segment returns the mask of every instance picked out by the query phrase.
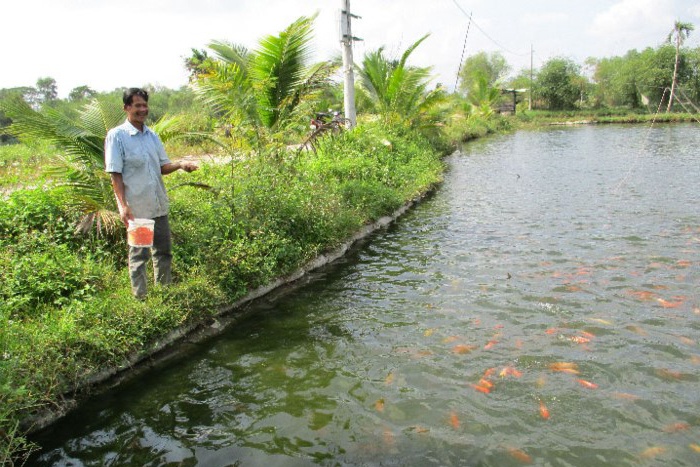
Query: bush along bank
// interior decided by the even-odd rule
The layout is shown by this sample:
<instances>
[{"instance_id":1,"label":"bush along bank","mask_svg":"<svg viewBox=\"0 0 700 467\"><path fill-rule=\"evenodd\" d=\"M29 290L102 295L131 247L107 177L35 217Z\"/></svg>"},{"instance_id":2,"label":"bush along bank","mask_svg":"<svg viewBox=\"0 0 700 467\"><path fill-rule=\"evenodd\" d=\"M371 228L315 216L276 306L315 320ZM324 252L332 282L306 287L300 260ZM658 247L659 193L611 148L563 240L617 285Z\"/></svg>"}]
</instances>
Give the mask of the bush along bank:
<instances>
[{"instance_id":1,"label":"bush along bank","mask_svg":"<svg viewBox=\"0 0 700 467\"><path fill-rule=\"evenodd\" d=\"M131 298L126 265L125 236L76 235L74 228L80 215L65 207L71 205L61 191L48 189L19 190L0 202L0 349L0 463L9 463L30 448L24 434L33 427L25 423L41 412L57 410L98 375L132 362L134 355L146 355L175 329L192 328L207 321L225 307L255 289L299 269L315 257L342 244L364 226L425 193L441 180L443 166L440 154L418 134L402 128L391 130L368 125L319 141L316 152L305 151L238 159L228 163L205 165L196 174L196 184L177 175L166 178L171 200L171 224L174 238L175 284L166 288L152 287L145 302Z\"/></svg>"}]
</instances>

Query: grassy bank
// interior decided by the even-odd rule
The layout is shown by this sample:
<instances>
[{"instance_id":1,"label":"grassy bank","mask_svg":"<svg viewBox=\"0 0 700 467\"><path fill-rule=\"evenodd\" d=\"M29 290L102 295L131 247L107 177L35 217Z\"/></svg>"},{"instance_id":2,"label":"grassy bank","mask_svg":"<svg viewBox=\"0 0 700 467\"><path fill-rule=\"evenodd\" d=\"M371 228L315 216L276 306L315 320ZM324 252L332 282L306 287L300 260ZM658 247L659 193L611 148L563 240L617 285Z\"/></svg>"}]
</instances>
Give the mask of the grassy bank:
<instances>
[{"instance_id":1,"label":"grassy bank","mask_svg":"<svg viewBox=\"0 0 700 467\"><path fill-rule=\"evenodd\" d=\"M605 109L593 110L586 110L558 111L519 110L514 119L514 126L518 128L538 128L551 125L572 123L605 124L658 123L698 122L698 114L682 113L655 113L655 109L650 109L647 113L636 109Z\"/></svg>"},{"instance_id":2,"label":"grassy bank","mask_svg":"<svg viewBox=\"0 0 700 467\"><path fill-rule=\"evenodd\" d=\"M317 152L288 152L276 158L241 159L203 166L200 171L185 177L178 173L166 178L171 198L171 224L174 238L175 284L169 288L152 288L145 303L131 298L125 261L127 248L124 236L77 235L74 228L79 215L66 208L65 192L49 188L17 189L0 202L0 328L4 329L0 339L0 463L8 462L27 448L20 422L36 412L56 407L98 372L121 365L136 352L147 352L159 339L180 326L207 321L217 310L258 287L299 268L318 254L340 244L363 225L398 208L440 181L443 169L440 153L426 140L414 132L398 129L391 132L377 126L367 125L320 142ZM199 187L186 184L195 181Z\"/></svg>"}]
</instances>

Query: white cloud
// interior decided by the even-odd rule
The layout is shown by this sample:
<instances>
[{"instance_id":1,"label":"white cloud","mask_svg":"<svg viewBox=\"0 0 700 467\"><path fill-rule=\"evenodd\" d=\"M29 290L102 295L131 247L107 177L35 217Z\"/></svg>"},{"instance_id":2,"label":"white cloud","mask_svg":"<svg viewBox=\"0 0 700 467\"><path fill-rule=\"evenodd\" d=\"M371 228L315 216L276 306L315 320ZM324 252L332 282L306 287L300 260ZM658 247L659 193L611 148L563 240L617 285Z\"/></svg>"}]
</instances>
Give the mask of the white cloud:
<instances>
[{"instance_id":1,"label":"white cloud","mask_svg":"<svg viewBox=\"0 0 700 467\"><path fill-rule=\"evenodd\" d=\"M540 14L529 13L523 16L523 24L538 26L549 24L553 24L568 21L569 17L566 13L556 12L549 12Z\"/></svg>"},{"instance_id":2,"label":"white cloud","mask_svg":"<svg viewBox=\"0 0 700 467\"><path fill-rule=\"evenodd\" d=\"M621 0L605 11L597 15L588 31L592 36L607 43L609 50L619 50L650 46L654 46L662 42L675 21L674 15L670 12L674 11L672 0Z\"/></svg>"}]
</instances>

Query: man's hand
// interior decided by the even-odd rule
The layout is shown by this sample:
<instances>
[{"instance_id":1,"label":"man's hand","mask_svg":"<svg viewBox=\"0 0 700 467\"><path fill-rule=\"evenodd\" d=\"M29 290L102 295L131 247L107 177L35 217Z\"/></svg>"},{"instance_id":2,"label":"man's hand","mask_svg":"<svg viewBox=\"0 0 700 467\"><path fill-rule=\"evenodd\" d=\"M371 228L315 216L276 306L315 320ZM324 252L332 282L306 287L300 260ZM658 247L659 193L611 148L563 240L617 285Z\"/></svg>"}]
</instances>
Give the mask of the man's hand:
<instances>
[{"instance_id":1,"label":"man's hand","mask_svg":"<svg viewBox=\"0 0 700 467\"><path fill-rule=\"evenodd\" d=\"M198 166L193 162L188 161L179 162L181 169L188 173L198 170Z\"/></svg>"},{"instance_id":2,"label":"man's hand","mask_svg":"<svg viewBox=\"0 0 700 467\"><path fill-rule=\"evenodd\" d=\"M133 220L135 218L129 206L127 205L121 206L120 204L119 209L120 218L127 228L128 228L128 224L129 220Z\"/></svg>"},{"instance_id":3,"label":"man's hand","mask_svg":"<svg viewBox=\"0 0 700 467\"><path fill-rule=\"evenodd\" d=\"M181 169L186 172L192 172L198 169L198 166L194 162L188 161L180 161L173 163L168 163L162 166L161 167L161 174L166 175L177 171Z\"/></svg>"}]
</instances>

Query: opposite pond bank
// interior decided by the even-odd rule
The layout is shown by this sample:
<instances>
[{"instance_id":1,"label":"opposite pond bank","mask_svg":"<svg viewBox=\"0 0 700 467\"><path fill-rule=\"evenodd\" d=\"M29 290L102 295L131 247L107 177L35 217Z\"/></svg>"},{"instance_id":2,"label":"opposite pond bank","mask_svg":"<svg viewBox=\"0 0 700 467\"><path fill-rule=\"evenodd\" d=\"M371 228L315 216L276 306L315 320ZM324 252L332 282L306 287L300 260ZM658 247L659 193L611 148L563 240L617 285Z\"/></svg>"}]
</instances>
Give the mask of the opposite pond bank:
<instances>
[{"instance_id":1,"label":"opposite pond bank","mask_svg":"<svg viewBox=\"0 0 700 467\"><path fill-rule=\"evenodd\" d=\"M213 332L235 308L343 255L354 242L390 222L442 181L444 154L415 132L402 130L390 131L371 125L320 142L317 152L290 153L281 158L234 161L227 165L207 165L197 172L197 187L185 183L193 178L166 177L171 199L171 223L174 237L175 285L165 288L152 288L145 303L131 298L126 270L126 246L123 235L78 236L73 229L82 214L74 210L66 192L49 188L16 191L0 203L0 259L1 286L0 325L4 330L0 345L0 461L20 460L28 447L26 434L47 425L72 407L99 384L117 383L116 375L126 375L134 368L147 368L149 359L159 351L164 357L196 329L203 335Z\"/></svg>"}]
</instances>

